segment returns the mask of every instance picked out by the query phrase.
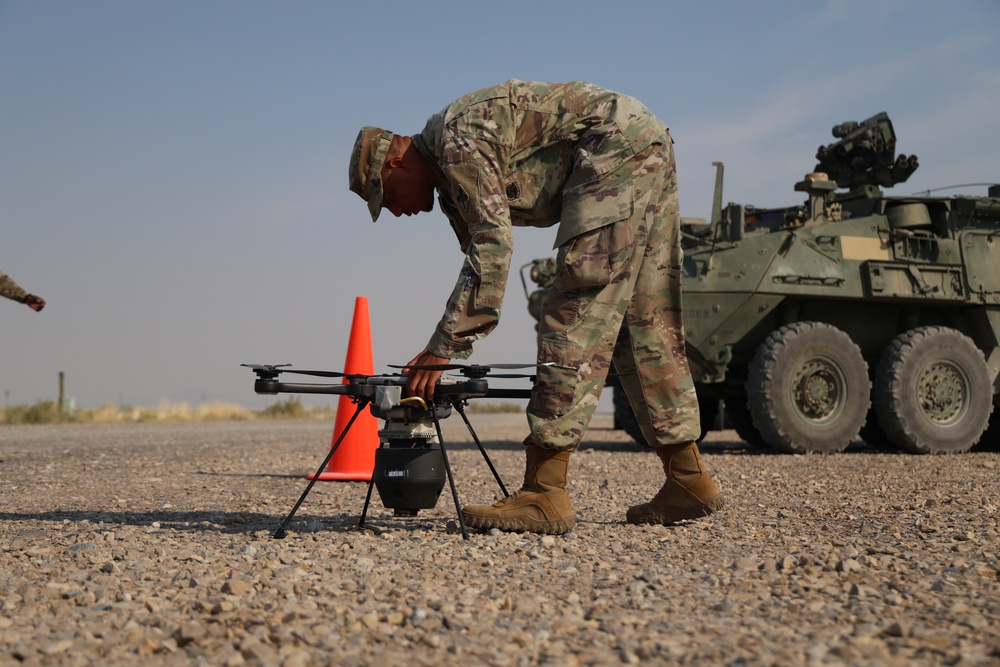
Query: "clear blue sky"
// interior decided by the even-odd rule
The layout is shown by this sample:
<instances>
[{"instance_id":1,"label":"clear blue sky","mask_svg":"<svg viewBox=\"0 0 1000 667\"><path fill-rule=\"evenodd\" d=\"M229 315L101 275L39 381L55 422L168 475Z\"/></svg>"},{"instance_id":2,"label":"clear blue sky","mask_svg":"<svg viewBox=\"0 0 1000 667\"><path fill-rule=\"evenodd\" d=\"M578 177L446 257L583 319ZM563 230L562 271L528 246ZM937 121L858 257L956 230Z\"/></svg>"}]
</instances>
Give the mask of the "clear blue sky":
<instances>
[{"instance_id":1,"label":"clear blue sky","mask_svg":"<svg viewBox=\"0 0 1000 667\"><path fill-rule=\"evenodd\" d=\"M258 408L275 400L252 394L252 375L239 363L293 363L298 367L336 369L343 367L356 295L369 298L376 370L407 361L424 347L463 261L445 218L439 212L398 220L386 214L373 226L362 201L347 190L346 166L357 128L372 123L403 133L418 132L428 116L463 93L508 79L586 80L637 96L669 125L676 140L683 215L708 217L716 159L726 162L726 200L773 207L801 202L791 186L813 167L816 147L829 142L833 124L889 111L903 152L920 156L921 169L892 193L907 194L944 185L1000 181L1000 8L996 0L768 2L388 2L0 1L0 269L49 302L42 314L7 300L0 301L0 386L11 405L56 398L58 372L65 371L67 392L81 408L122 403L154 407L161 399L191 402L227 400ZM500 328L476 347L473 362L533 361L533 333L519 279L512 273ZM551 249L553 231L525 229L516 234L513 269Z\"/></svg>"}]
</instances>

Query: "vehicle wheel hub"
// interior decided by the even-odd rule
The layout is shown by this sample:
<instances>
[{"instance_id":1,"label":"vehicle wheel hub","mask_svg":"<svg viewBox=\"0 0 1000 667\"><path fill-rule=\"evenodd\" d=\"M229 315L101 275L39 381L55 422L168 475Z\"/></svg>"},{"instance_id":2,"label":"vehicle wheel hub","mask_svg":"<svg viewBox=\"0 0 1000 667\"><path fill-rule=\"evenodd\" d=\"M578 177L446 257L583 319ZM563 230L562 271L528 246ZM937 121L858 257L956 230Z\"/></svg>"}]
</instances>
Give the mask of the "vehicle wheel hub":
<instances>
[{"instance_id":1,"label":"vehicle wheel hub","mask_svg":"<svg viewBox=\"0 0 1000 667\"><path fill-rule=\"evenodd\" d=\"M967 391L968 383L960 368L948 362L938 362L930 365L921 373L918 383L918 395L921 408L928 419L937 424L946 424L958 418L967 402Z\"/></svg>"},{"instance_id":2,"label":"vehicle wheel hub","mask_svg":"<svg viewBox=\"0 0 1000 667\"><path fill-rule=\"evenodd\" d=\"M795 402L805 417L818 421L824 420L835 414L841 402L841 387L844 386L843 379L835 366L823 359L814 359L806 362L799 369L793 382Z\"/></svg>"}]
</instances>

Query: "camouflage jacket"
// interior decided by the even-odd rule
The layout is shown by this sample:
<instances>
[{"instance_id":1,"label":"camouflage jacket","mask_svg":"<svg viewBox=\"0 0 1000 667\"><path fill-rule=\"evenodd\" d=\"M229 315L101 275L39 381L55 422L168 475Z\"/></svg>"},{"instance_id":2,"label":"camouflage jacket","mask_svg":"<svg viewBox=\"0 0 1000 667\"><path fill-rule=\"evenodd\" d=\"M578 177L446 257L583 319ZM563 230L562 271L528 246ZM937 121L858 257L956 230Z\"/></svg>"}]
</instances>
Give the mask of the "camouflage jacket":
<instances>
[{"instance_id":1,"label":"camouflage jacket","mask_svg":"<svg viewBox=\"0 0 1000 667\"><path fill-rule=\"evenodd\" d=\"M669 142L668 128L636 99L586 83L549 83L512 81L467 94L430 118L422 132L413 138L416 148L438 171L438 195L441 208L449 220L467 257L442 319L428 345L430 352L453 359L469 357L473 343L493 330L498 322L512 253L512 226L557 227L555 248L577 235L629 217L632 211L632 193L627 183L616 182L615 169L652 144Z\"/></svg>"},{"instance_id":2,"label":"camouflage jacket","mask_svg":"<svg viewBox=\"0 0 1000 667\"><path fill-rule=\"evenodd\" d=\"M4 273L0 271L0 296L2 296L19 302L24 303L30 294L22 288L8 276Z\"/></svg>"}]
</instances>

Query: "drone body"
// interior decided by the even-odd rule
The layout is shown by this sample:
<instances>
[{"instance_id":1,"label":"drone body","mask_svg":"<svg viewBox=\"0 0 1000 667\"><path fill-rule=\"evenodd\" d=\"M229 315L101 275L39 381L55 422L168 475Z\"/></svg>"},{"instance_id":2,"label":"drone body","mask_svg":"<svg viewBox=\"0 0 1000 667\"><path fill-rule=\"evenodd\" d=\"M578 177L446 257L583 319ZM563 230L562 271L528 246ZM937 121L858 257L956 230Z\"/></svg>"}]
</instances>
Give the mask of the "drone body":
<instances>
[{"instance_id":1,"label":"drone body","mask_svg":"<svg viewBox=\"0 0 1000 667\"><path fill-rule=\"evenodd\" d=\"M373 487L377 488L383 505L397 516L415 516L420 509L434 508L447 479L450 485L463 537L468 539L440 428L440 420L450 416L453 408L460 413L505 496L509 495L464 412L463 406L472 398L530 398L530 389L489 389L488 378L535 378L525 374L492 374L493 368L508 369L532 368L533 364L505 364L483 365L445 364L430 366L389 366L406 370L457 370L465 379L441 378L429 406L422 398L402 396L408 379L402 374L369 375L294 369L287 365L242 364L256 373L255 392L261 394L297 393L347 395L358 405L357 410L290 513L275 534L276 539L284 536L286 528L360 412L367 406L373 416L386 421L379 433L380 445L375 452L375 464L360 522L363 527ZM283 372L325 378L341 378L342 382L335 384L284 382L279 378Z\"/></svg>"}]
</instances>

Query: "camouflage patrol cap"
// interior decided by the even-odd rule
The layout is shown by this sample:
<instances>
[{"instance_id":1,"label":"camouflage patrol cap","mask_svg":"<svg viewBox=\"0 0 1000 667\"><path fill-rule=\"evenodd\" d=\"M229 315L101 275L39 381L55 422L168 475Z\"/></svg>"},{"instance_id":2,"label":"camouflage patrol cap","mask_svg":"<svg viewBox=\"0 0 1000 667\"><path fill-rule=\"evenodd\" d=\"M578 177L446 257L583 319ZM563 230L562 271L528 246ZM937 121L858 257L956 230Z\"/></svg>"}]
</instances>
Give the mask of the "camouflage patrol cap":
<instances>
[{"instance_id":1,"label":"camouflage patrol cap","mask_svg":"<svg viewBox=\"0 0 1000 667\"><path fill-rule=\"evenodd\" d=\"M377 220L382 208L383 193L381 173L394 133L380 128L365 126L359 132L350 158L349 175L349 188L367 201L373 222Z\"/></svg>"}]
</instances>

